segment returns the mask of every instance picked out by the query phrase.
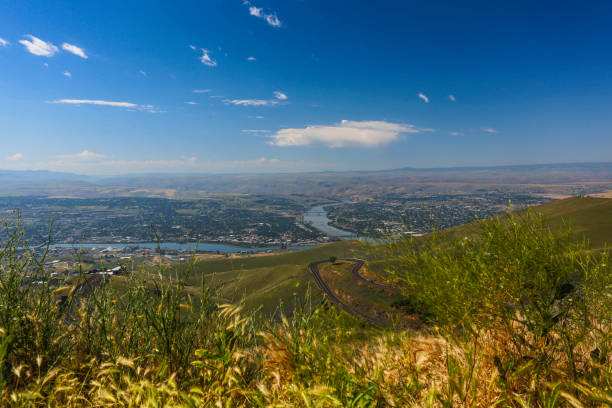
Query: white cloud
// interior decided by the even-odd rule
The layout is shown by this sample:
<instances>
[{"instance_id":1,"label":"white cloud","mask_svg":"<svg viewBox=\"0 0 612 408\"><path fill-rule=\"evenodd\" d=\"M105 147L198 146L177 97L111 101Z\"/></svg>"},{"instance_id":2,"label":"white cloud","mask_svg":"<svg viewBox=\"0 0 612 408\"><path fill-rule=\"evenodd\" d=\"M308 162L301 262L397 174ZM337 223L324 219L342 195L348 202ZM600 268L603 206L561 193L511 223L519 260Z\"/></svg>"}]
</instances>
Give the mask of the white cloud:
<instances>
[{"instance_id":1,"label":"white cloud","mask_svg":"<svg viewBox=\"0 0 612 408\"><path fill-rule=\"evenodd\" d=\"M87 59L88 57L85 53L83 49L77 46L71 44L65 43L62 44L62 49L68 52L80 57L84 59Z\"/></svg>"},{"instance_id":2,"label":"white cloud","mask_svg":"<svg viewBox=\"0 0 612 408\"><path fill-rule=\"evenodd\" d=\"M253 119L264 119L264 116L258 115L256 116L248 116L248 118Z\"/></svg>"},{"instance_id":3,"label":"white cloud","mask_svg":"<svg viewBox=\"0 0 612 408\"><path fill-rule=\"evenodd\" d=\"M227 100L227 99L223 101L228 104L231 104L239 106L273 106L278 104L278 101L272 100L250 99L239 99Z\"/></svg>"},{"instance_id":4,"label":"white cloud","mask_svg":"<svg viewBox=\"0 0 612 408\"><path fill-rule=\"evenodd\" d=\"M225 99L223 102L227 104L231 104L241 106L274 106L279 104L279 101L284 101L288 99L287 95L279 91L275 91L274 94L275 99Z\"/></svg>"},{"instance_id":5,"label":"white cloud","mask_svg":"<svg viewBox=\"0 0 612 408\"><path fill-rule=\"evenodd\" d=\"M202 57L201 55L200 60L204 65L208 66L215 67L217 66L217 62L210 57L209 52L209 51L205 49L201 49L202 53Z\"/></svg>"},{"instance_id":6,"label":"white cloud","mask_svg":"<svg viewBox=\"0 0 612 408\"><path fill-rule=\"evenodd\" d=\"M147 77L147 72L146 72L142 70L139 71L139 72L142 76Z\"/></svg>"},{"instance_id":7,"label":"white cloud","mask_svg":"<svg viewBox=\"0 0 612 408\"><path fill-rule=\"evenodd\" d=\"M47 62L43 63L43 66L48 67L49 66Z\"/></svg>"},{"instance_id":8,"label":"white cloud","mask_svg":"<svg viewBox=\"0 0 612 408\"><path fill-rule=\"evenodd\" d=\"M63 71L63 75L67 77L72 77L72 75L69 71L65 71L64 73Z\"/></svg>"},{"instance_id":9,"label":"white cloud","mask_svg":"<svg viewBox=\"0 0 612 408\"><path fill-rule=\"evenodd\" d=\"M198 48L193 45L189 45L189 48L193 49L191 50L195 50Z\"/></svg>"},{"instance_id":10,"label":"white cloud","mask_svg":"<svg viewBox=\"0 0 612 408\"><path fill-rule=\"evenodd\" d=\"M209 89L195 89L191 92L196 93L207 93L212 91Z\"/></svg>"},{"instance_id":11,"label":"white cloud","mask_svg":"<svg viewBox=\"0 0 612 408\"><path fill-rule=\"evenodd\" d=\"M17 161L23 159L23 154L21 153L17 153L6 157L5 159L9 161Z\"/></svg>"},{"instance_id":12,"label":"white cloud","mask_svg":"<svg viewBox=\"0 0 612 408\"><path fill-rule=\"evenodd\" d=\"M450 132L450 135L455 136L462 136L465 134L462 132Z\"/></svg>"},{"instance_id":13,"label":"white cloud","mask_svg":"<svg viewBox=\"0 0 612 408\"><path fill-rule=\"evenodd\" d=\"M256 134L259 133L267 133L271 132L269 130L261 129L244 129L240 132Z\"/></svg>"},{"instance_id":14,"label":"white cloud","mask_svg":"<svg viewBox=\"0 0 612 408\"><path fill-rule=\"evenodd\" d=\"M250 56L246 59L249 61L256 61L256 58L252 56Z\"/></svg>"},{"instance_id":15,"label":"white cloud","mask_svg":"<svg viewBox=\"0 0 612 408\"><path fill-rule=\"evenodd\" d=\"M61 99L56 101L52 101L52 103L65 104L73 104L75 105L88 104L106 106L128 108L136 108L140 106L130 102L122 102L99 100L73 99Z\"/></svg>"},{"instance_id":16,"label":"white cloud","mask_svg":"<svg viewBox=\"0 0 612 408\"><path fill-rule=\"evenodd\" d=\"M82 152L75 154L71 154L59 155L55 157L65 160L91 161L103 159L107 156L95 153L87 150L83 150Z\"/></svg>"},{"instance_id":17,"label":"white cloud","mask_svg":"<svg viewBox=\"0 0 612 408\"><path fill-rule=\"evenodd\" d=\"M278 91L275 91L274 94L275 98L279 99L280 100L286 100L288 99L287 95L282 92Z\"/></svg>"},{"instance_id":18,"label":"white cloud","mask_svg":"<svg viewBox=\"0 0 612 408\"><path fill-rule=\"evenodd\" d=\"M453 94L449 94L448 97L449 100L455 102L456 100L455 96Z\"/></svg>"},{"instance_id":19,"label":"white cloud","mask_svg":"<svg viewBox=\"0 0 612 408\"><path fill-rule=\"evenodd\" d=\"M251 3L247 1L242 4L249 6L249 14L255 17L263 19L272 27L281 27L282 23L278 18L275 12L266 13L263 8L259 8L255 6L251 5Z\"/></svg>"},{"instance_id":20,"label":"white cloud","mask_svg":"<svg viewBox=\"0 0 612 408\"><path fill-rule=\"evenodd\" d=\"M131 110L135 110L144 111L152 113L160 113L164 111L158 109L152 105L146 104L141 105L129 102L113 101L99 100L77 99L59 99L61 100L51 101L49 103L59 104L82 105L93 105L115 107L123 108L127 108Z\"/></svg>"},{"instance_id":21,"label":"white cloud","mask_svg":"<svg viewBox=\"0 0 612 408\"><path fill-rule=\"evenodd\" d=\"M2 47L6 47L11 44L6 40L2 38L0 38L0 46Z\"/></svg>"},{"instance_id":22,"label":"white cloud","mask_svg":"<svg viewBox=\"0 0 612 408\"><path fill-rule=\"evenodd\" d=\"M326 126L309 126L305 128L297 129L290 128L277 131L271 138L270 144L278 146L303 146L317 144L335 147L355 146L372 147L384 145L397 140L402 133L420 133L426 131L431 131L431 129L421 129L409 124L400 124L381 121L354 121L344 120L336 125Z\"/></svg>"},{"instance_id":23,"label":"white cloud","mask_svg":"<svg viewBox=\"0 0 612 408\"><path fill-rule=\"evenodd\" d=\"M40 56L51 57L56 54L59 50L56 46L49 42L46 42L38 38L31 35L25 35L31 39L29 40L21 40L18 42L26 47L27 51L35 55Z\"/></svg>"},{"instance_id":24,"label":"white cloud","mask_svg":"<svg viewBox=\"0 0 612 408\"><path fill-rule=\"evenodd\" d=\"M493 134L499 133L499 131L495 129L487 127L482 127L481 130L488 133Z\"/></svg>"},{"instance_id":25,"label":"white cloud","mask_svg":"<svg viewBox=\"0 0 612 408\"><path fill-rule=\"evenodd\" d=\"M422 93L419 93L418 96L421 99L426 103L429 103L430 101L428 97Z\"/></svg>"},{"instance_id":26,"label":"white cloud","mask_svg":"<svg viewBox=\"0 0 612 408\"><path fill-rule=\"evenodd\" d=\"M184 103L186 104L191 105L195 105L199 104L197 102L189 101L187 102Z\"/></svg>"}]
</instances>

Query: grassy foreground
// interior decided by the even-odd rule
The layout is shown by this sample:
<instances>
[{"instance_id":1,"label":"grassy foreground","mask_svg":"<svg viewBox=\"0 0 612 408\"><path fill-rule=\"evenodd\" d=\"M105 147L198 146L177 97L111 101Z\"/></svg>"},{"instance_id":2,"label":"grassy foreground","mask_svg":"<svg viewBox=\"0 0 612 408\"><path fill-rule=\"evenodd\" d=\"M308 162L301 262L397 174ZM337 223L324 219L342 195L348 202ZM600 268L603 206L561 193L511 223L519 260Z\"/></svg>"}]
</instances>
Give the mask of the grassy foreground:
<instances>
[{"instance_id":1,"label":"grassy foreground","mask_svg":"<svg viewBox=\"0 0 612 408\"><path fill-rule=\"evenodd\" d=\"M0 406L200 406L406 407L499 406L518 407L600 407L612 405L611 325L612 315L612 273L607 250L594 253L565 230L551 230L542 218L530 212L476 223L470 237L434 235L422 240L407 239L379 249L378 258L385 258L388 276L410 299L409 307L430 325L423 330L398 332L372 329L310 296L308 291L293 297L292 316L273 323L246 311L240 303L218 304L220 287L211 283L213 274L192 263L181 269L132 270L121 289L113 285L90 286L84 276L67 287L52 285L43 267L44 257L17 250L23 246L20 225L6 224L7 238L0 249ZM250 258L258 267L275 268L264 258ZM193 293L195 275L199 277L198 295Z\"/></svg>"}]
</instances>

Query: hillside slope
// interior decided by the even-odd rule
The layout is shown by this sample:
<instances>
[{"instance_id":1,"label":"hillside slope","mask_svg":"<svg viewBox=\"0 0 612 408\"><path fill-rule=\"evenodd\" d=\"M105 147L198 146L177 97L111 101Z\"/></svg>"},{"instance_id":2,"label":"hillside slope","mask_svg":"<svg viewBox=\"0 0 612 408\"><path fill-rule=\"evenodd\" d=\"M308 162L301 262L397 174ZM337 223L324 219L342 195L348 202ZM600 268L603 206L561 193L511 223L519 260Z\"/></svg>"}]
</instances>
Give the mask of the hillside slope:
<instances>
[{"instance_id":1,"label":"hillside slope","mask_svg":"<svg viewBox=\"0 0 612 408\"><path fill-rule=\"evenodd\" d=\"M342 241L305 250L265 256L235 257L202 261L196 263L189 282L192 292L196 294L199 287L201 274L204 273L212 287L217 289L222 300L232 303L243 298L247 309L260 309L267 314L272 313L282 302L284 311L290 312L296 299L302 299L308 287L314 286L313 295L315 299L321 299L321 293L314 284L307 270L307 266L310 262L329 258L330 256L364 258L373 247L356 241ZM585 237L590 243L593 250L612 246L612 199L600 198L575 197L533 207L533 210L543 214L554 228L570 224L579 238ZM355 303L371 304L381 300L372 298L380 295L380 291L362 288L348 276L348 271L345 275L330 279L329 286L338 291L339 296L351 297ZM387 306L398 299L384 295L384 301ZM372 264L370 272L381 271L383 267ZM453 234L462 232L467 226L453 228ZM331 278L327 267L323 265L322 270L325 277Z\"/></svg>"},{"instance_id":2,"label":"hillside slope","mask_svg":"<svg viewBox=\"0 0 612 408\"><path fill-rule=\"evenodd\" d=\"M533 209L543 214L547 219L551 226L556 227L561 227L565 225L571 226L578 237L584 237L589 241L592 248L595 249L612 246L612 199L606 198L582 197L575 197L557 201L538 206Z\"/></svg>"}]
</instances>

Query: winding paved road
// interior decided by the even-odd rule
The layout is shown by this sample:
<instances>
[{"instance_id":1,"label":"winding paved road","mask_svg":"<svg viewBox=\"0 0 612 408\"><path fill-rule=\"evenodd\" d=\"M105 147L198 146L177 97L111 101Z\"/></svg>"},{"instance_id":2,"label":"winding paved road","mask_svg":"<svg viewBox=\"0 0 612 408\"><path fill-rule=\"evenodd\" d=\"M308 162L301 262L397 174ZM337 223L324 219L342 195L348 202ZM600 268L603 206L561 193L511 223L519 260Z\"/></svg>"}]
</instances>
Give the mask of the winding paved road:
<instances>
[{"instance_id":1,"label":"winding paved road","mask_svg":"<svg viewBox=\"0 0 612 408\"><path fill-rule=\"evenodd\" d=\"M389 322L369 316L355 309L338 298L334 292L329 287L325 281L321 276L319 270L318 265L329 262L329 260L320 260L309 264L308 269L314 278L316 283L325 294L331 303L356 317L376 326L386 328L391 328L392 326ZM364 265L365 261L361 259L351 258L338 258L338 260L353 262L355 263L351 269L351 274L354 278L370 285L378 287L394 293L400 293L399 290L393 287L375 282L360 275L359 272Z\"/></svg>"}]
</instances>

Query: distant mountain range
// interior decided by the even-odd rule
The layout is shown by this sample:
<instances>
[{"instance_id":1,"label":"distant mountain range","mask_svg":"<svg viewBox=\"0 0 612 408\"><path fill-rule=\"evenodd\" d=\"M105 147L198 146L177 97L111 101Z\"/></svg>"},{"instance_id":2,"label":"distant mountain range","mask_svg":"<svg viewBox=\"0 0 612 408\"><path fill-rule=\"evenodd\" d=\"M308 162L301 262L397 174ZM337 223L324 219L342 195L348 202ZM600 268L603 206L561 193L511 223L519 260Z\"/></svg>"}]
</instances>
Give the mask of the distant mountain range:
<instances>
[{"instance_id":1,"label":"distant mountain range","mask_svg":"<svg viewBox=\"0 0 612 408\"><path fill-rule=\"evenodd\" d=\"M583 184L589 193L598 189L612 189L612 163L564 163L507 166L435 168L403 168L391 170L262 174L135 174L115 176L93 176L47 171L30 171L0 170L0 196L24 195L92 197L99 196L139 196L196 197L208 194L229 193L270 194L293 194L338 195L363 194L391 189L407 193L425 186L437 185L435 191L444 191L444 184L453 185L455 190L460 185L526 185L530 186L543 185Z\"/></svg>"}]
</instances>

